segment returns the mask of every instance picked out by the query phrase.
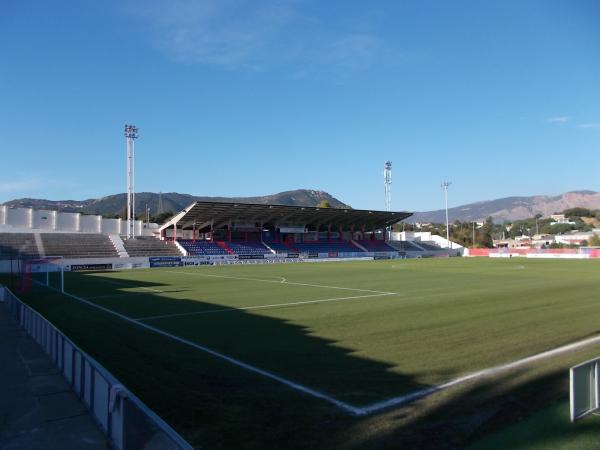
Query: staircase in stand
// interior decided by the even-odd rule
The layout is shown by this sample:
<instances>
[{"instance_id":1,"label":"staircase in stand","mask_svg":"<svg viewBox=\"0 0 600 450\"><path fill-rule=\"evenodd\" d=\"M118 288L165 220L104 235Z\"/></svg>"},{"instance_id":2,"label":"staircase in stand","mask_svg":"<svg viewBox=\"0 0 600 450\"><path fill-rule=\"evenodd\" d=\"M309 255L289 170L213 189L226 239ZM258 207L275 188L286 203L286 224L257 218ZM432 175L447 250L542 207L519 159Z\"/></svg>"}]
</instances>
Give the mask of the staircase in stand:
<instances>
[{"instance_id":1,"label":"staircase in stand","mask_svg":"<svg viewBox=\"0 0 600 450\"><path fill-rule=\"evenodd\" d=\"M215 243L229 254L234 254L233 250L230 248L228 246L224 241L218 241Z\"/></svg>"},{"instance_id":2,"label":"staircase in stand","mask_svg":"<svg viewBox=\"0 0 600 450\"><path fill-rule=\"evenodd\" d=\"M116 235L112 234L114 235L109 235L109 239L110 239L115 249L119 255L119 257L129 257L129 255L126 250L124 246L124 242L118 234Z\"/></svg>"},{"instance_id":3,"label":"staircase in stand","mask_svg":"<svg viewBox=\"0 0 600 450\"><path fill-rule=\"evenodd\" d=\"M282 241L282 242L286 247L290 249L291 252L295 253L299 253L299 250L298 250L292 246L289 242L285 241Z\"/></svg>"},{"instance_id":4,"label":"staircase in stand","mask_svg":"<svg viewBox=\"0 0 600 450\"><path fill-rule=\"evenodd\" d=\"M277 252L270 246L265 242L261 240L261 244L265 246L272 254L276 254Z\"/></svg>"},{"instance_id":5,"label":"staircase in stand","mask_svg":"<svg viewBox=\"0 0 600 450\"><path fill-rule=\"evenodd\" d=\"M369 250L368 250L357 242L353 240L350 240L351 243L355 246L361 250L365 252L369 252Z\"/></svg>"}]
</instances>

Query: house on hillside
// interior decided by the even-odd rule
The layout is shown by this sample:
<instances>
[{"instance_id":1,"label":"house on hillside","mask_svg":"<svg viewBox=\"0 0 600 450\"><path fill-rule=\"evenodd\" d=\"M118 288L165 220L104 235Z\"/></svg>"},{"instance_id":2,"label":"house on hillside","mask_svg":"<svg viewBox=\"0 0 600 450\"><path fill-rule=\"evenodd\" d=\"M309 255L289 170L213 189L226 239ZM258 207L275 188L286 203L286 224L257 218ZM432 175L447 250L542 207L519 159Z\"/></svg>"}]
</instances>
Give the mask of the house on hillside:
<instances>
[{"instance_id":1,"label":"house on hillside","mask_svg":"<svg viewBox=\"0 0 600 450\"><path fill-rule=\"evenodd\" d=\"M532 241L531 243L532 247L539 248L543 247L544 246L548 246L555 242L555 236L551 234L537 234L532 237Z\"/></svg>"},{"instance_id":2,"label":"house on hillside","mask_svg":"<svg viewBox=\"0 0 600 450\"><path fill-rule=\"evenodd\" d=\"M573 232L555 236L555 242L564 244L573 245L581 245L582 242L587 241L595 234L594 231L586 232L573 231Z\"/></svg>"},{"instance_id":3,"label":"house on hillside","mask_svg":"<svg viewBox=\"0 0 600 450\"><path fill-rule=\"evenodd\" d=\"M563 224L574 225L577 223L572 221L569 221L568 217L567 219L564 214L554 214L549 217L554 221L549 224L552 225Z\"/></svg>"}]
</instances>

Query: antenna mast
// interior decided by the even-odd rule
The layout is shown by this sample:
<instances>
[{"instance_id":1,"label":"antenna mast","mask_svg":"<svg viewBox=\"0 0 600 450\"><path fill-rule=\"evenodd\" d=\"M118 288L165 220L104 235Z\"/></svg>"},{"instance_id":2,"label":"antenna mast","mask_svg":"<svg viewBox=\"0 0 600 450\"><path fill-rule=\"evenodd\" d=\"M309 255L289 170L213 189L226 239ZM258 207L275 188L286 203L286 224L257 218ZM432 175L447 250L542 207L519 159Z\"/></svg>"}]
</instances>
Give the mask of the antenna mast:
<instances>
[{"instance_id":1,"label":"antenna mast","mask_svg":"<svg viewBox=\"0 0 600 450\"><path fill-rule=\"evenodd\" d=\"M384 166L384 177L385 199L385 207L386 211L391 211L391 179L392 161L385 161Z\"/></svg>"}]
</instances>

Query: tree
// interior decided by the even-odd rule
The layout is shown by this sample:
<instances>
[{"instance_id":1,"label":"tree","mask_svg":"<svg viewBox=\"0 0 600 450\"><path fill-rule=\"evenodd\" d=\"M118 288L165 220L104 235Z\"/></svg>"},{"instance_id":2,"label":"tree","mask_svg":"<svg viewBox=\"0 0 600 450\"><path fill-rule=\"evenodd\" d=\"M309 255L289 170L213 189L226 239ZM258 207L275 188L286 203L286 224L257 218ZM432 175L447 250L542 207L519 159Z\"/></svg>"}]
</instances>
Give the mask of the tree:
<instances>
[{"instance_id":1,"label":"tree","mask_svg":"<svg viewBox=\"0 0 600 450\"><path fill-rule=\"evenodd\" d=\"M541 232L543 233L552 234L562 234L572 230L576 228L574 226L569 224L558 223L554 225L552 225L548 224L541 228Z\"/></svg>"},{"instance_id":2,"label":"tree","mask_svg":"<svg viewBox=\"0 0 600 450\"><path fill-rule=\"evenodd\" d=\"M580 207L574 207L576 208L572 208L564 210L563 212L564 216L569 218L574 217L590 217L594 214L588 209Z\"/></svg>"},{"instance_id":3,"label":"tree","mask_svg":"<svg viewBox=\"0 0 600 450\"><path fill-rule=\"evenodd\" d=\"M595 234L588 240L588 244L586 245L594 247L600 246L600 236L596 234Z\"/></svg>"},{"instance_id":4,"label":"tree","mask_svg":"<svg viewBox=\"0 0 600 450\"><path fill-rule=\"evenodd\" d=\"M322 200L318 203L317 207L320 208L331 208L331 204L326 200Z\"/></svg>"},{"instance_id":5,"label":"tree","mask_svg":"<svg viewBox=\"0 0 600 450\"><path fill-rule=\"evenodd\" d=\"M151 215L150 217L150 221L155 223L162 224L164 223L174 215L175 214L171 211L167 211L169 212L165 212L155 215Z\"/></svg>"},{"instance_id":6,"label":"tree","mask_svg":"<svg viewBox=\"0 0 600 450\"><path fill-rule=\"evenodd\" d=\"M479 229L476 235L476 240L475 244L478 244L484 247L490 248L493 247L493 241L492 234L494 227L493 221L492 217L488 217L485 222L483 226Z\"/></svg>"}]
</instances>

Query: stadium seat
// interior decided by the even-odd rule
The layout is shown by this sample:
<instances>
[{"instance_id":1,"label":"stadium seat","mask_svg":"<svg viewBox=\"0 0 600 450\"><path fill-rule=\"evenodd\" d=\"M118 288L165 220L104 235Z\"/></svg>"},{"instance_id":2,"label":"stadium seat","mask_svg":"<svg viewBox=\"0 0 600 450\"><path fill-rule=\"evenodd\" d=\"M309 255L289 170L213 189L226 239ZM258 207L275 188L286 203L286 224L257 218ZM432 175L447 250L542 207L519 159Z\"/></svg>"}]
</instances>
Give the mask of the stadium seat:
<instances>
[{"instance_id":1,"label":"stadium seat","mask_svg":"<svg viewBox=\"0 0 600 450\"><path fill-rule=\"evenodd\" d=\"M178 239L178 243L187 251L189 255L226 255L229 253L216 243L211 241L206 241L186 239Z\"/></svg>"},{"instance_id":2,"label":"stadium seat","mask_svg":"<svg viewBox=\"0 0 600 450\"><path fill-rule=\"evenodd\" d=\"M329 241L320 241L299 243L294 241L293 246L302 252L312 253L351 252L363 252L363 250L354 245L351 241L335 240Z\"/></svg>"},{"instance_id":3,"label":"stadium seat","mask_svg":"<svg viewBox=\"0 0 600 450\"><path fill-rule=\"evenodd\" d=\"M137 237L134 239L124 239L124 246L128 254L133 257L138 256L182 256L181 252L173 242L160 240L153 237Z\"/></svg>"},{"instance_id":4,"label":"stadium seat","mask_svg":"<svg viewBox=\"0 0 600 450\"><path fill-rule=\"evenodd\" d=\"M357 240L356 242L370 252L385 252L396 251L396 249L390 246L386 241L380 240Z\"/></svg>"}]
</instances>

